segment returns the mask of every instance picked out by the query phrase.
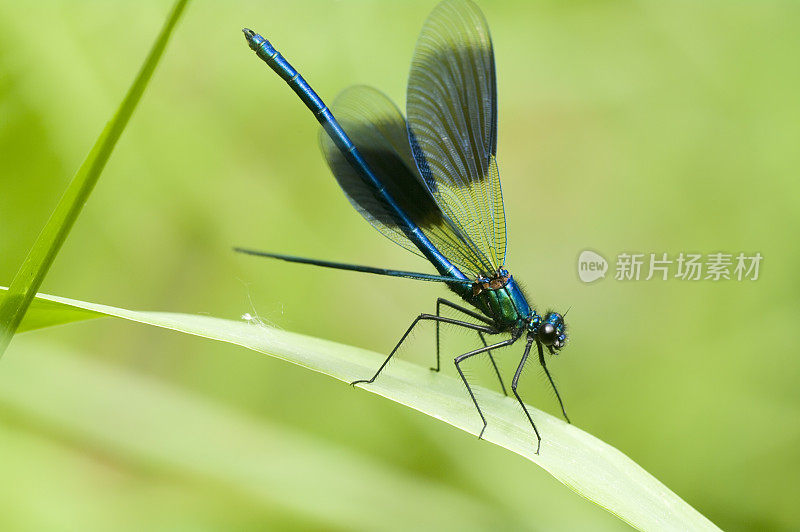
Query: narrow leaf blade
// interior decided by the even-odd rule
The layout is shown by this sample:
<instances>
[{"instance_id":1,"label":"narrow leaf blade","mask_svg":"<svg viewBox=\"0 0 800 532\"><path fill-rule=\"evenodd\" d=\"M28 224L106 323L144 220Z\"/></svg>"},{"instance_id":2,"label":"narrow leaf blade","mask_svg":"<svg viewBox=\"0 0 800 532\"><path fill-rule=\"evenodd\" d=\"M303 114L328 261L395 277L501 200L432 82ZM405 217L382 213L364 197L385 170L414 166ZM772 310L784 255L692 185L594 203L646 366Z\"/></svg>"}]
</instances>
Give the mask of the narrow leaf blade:
<instances>
[{"instance_id":1,"label":"narrow leaf blade","mask_svg":"<svg viewBox=\"0 0 800 532\"><path fill-rule=\"evenodd\" d=\"M576 427L529 406L543 439L541 454L537 455L529 426L515 401L491 390L480 389L482 404L489 425L483 438L507 449L537 464L575 492L599 505L640 530L719 530L714 524L620 451ZM239 345L307 368L347 382L370 375L383 359L382 355L357 348L254 324L210 317L171 313L135 311L40 294L36 297L53 303ZM480 423L461 383L455 379L398 359L374 384L364 389L429 415L472 434L478 434Z\"/></svg>"},{"instance_id":2,"label":"narrow leaf blade","mask_svg":"<svg viewBox=\"0 0 800 532\"><path fill-rule=\"evenodd\" d=\"M140 70L116 112L106 126L68 186L51 216L26 257L10 285L9 293L0 304L0 355L1 357L18 328L31 302L99 178L117 142L125 128L145 89L161 57L171 34L185 7L188 0L177 0Z\"/></svg>"}]
</instances>

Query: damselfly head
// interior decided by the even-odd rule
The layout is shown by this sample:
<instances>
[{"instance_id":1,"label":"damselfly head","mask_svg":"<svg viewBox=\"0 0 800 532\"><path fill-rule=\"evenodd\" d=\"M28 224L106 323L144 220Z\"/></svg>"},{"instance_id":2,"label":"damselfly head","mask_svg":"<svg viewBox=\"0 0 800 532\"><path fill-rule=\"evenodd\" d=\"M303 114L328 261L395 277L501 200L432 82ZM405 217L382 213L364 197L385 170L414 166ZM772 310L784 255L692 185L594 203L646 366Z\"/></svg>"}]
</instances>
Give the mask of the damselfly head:
<instances>
[{"instance_id":1,"label":"damselfly head","mask_svg":"<svg viewBox=\"0 0 800 532\"><path fill-rule=\"evenodd\" d=\"M536 337L541 343L549 348L552 354L557 354L558 350L564 347L567 339L566 330L566 325L562 315L553 311L547 313L541 321L536 330Z\"/></svg>"}]
</instances>

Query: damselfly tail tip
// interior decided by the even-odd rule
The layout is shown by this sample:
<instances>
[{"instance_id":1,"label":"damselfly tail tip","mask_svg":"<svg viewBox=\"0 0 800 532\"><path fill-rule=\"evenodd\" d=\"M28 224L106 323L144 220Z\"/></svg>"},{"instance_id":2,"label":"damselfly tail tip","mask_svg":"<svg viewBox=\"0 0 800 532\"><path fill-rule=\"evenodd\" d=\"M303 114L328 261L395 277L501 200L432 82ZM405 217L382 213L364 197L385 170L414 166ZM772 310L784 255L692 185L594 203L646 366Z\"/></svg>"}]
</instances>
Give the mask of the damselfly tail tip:
<instances>
[{"instance_id":1,"label":"damselfly tail tip","mask_svg":"<svg viewBox=\"0 0 800 532\"><path fill-rule=\"evenodd\" d=\"M252 30L248 28L243 28L242 31L244 35L246 40L251 48L255 48L258 34Z\"/></svg>"}]
</instances>

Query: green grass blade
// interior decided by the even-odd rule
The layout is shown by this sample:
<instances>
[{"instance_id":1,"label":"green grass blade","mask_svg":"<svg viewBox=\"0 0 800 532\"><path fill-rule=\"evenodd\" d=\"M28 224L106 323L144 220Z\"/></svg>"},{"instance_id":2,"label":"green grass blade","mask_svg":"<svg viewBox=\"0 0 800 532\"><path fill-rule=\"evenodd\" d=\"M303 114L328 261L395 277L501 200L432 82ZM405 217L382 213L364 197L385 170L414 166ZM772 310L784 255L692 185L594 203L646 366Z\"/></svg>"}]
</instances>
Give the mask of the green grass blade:
<instances>
[{"instance_id":1,"label":"green grass blade","mask_svg":"<svg viewBox=\"0 0 800 532\"><path fill-rule=\"evenodd\" d=\"M179 478L190 487L228 493L233 492L259 506L284 508L315 523L314 528L358 530L399 530L398 522L409 529L487 530L493 525L502 529L522 529L522 524L509 517L497 515L493 508L473 494L462 492L430 478L424 478L276 424L268 423L165 382L67 352L43 342L24 340L13 345L13 357L4 362L4 370L0 375L0 411L10 411L26 420L26 425L47 434L57 434L107 460L123 471L159 473ZM126 528L138 528L135 515ZM447 507L449 512L429 511Z\"/></svg>"},{"instance_id":2,"label":"green grass blade","mask_svg":"<svg viewBox=\"0 0 800 532\"><path fill-rule=\"evenodd\" d=\"M543 438L541 454L537 456L529 425L514 400L491 390L479 389L482 405L489 424L484 439L507 449L539 465L565 485L641 530L719 530L716 526L620 451L574 426L529 406ZM383 355L315 338L253 324L203 316L155 312L141 312L43 295L36 296L53 303L239 345L325 374L346 382L372 374L383 359ZM374 384L363 389L410 407L473 434L479 433L480 425L473 406L459 381L398 359Z\"/></svg>"},{"instance_id":3,"label":"green grass blade","mask_svg":"<svg viewBox=\"0 0 800 532\"><path fill-rule=\"evenodd\" d=\"M60 249L90 195L112 152L140 99L162 55L171 34L188 0L177 0L139 72L116 112L106 126L68 186L51 216L20 267L10 286L8 295L0 304L0 357L3 354Z\"/></svg>"},{"instance_id":4,"label":"green grass blade","mask_svg":"<svg viewBox=\"0 0 800 532\"><path fill-rule=\"evenodd\" d=\"M51 301L36 296L30 304L26 313L17 329L17 333L19 333L81 321L102 317L106 317L106 315L92 311ZM0 303L4 294L0 291Z\"/></svg>"}]
</instances>

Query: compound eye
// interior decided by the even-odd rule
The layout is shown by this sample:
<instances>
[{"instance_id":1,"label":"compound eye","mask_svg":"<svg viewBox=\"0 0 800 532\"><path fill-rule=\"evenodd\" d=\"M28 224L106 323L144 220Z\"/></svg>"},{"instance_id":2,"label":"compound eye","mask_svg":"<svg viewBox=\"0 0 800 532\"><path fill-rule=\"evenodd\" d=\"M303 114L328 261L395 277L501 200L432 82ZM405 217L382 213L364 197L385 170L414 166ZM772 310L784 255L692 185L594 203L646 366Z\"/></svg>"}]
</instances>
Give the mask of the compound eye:
<instances>
[{"instance_id":1,"label":"compound eye","mask_svg":"<svg viewBox=\"0 0 800 532\"><path fill-rule=\"evenodd\" d=\"M564 333L560 333L559 335L558 333L556 340L553 345L553 347L557 350L563 348L566 342L566 336Z\"/></svg>"},{"instance_id":2,"label":"compound eye","mask_svg":"<svg viewBox=\"0 0 800 532\"><path fill-rule=\"evenodd\" d=\"M554 344L557 340L558 335L556 327L552 323L546 322L539 327L538 332L538 338L544 345L549 346Z\"/></svg>"}]
</instances>

